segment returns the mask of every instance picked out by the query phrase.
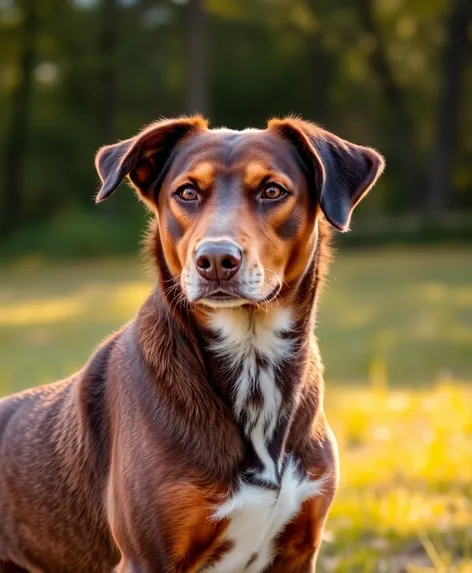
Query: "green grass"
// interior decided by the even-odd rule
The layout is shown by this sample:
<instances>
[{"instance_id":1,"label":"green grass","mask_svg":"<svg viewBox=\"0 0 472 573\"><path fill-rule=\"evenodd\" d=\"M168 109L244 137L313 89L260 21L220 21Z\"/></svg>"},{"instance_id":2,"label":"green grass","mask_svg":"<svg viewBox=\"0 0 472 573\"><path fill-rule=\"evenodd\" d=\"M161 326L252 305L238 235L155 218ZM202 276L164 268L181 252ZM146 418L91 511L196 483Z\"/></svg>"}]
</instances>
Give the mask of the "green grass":
<instances>
[{"instance_id":1,"label":"green grass","mask_svg":"<svg viewBox=\"0 0 472 573\"><path fill-rule=\"evenodd\" d=\"M472 249L353 251L337 255L321 302L317 331L326 367L328 417L339 440L342 476L340 489L333 507L320 560L320 571L347 572L472 573L472 385L466 385L472 381ZM0 269L0 395L65 376L84 364L97 342L131 317L149 290L152 279L138 260L115 260L46 264L37 259L26 260Z\"/></svg>"},{"instance_id":2,"label":"green grass","mask_svg":"<svg viewBox=\"0 0 472 573\"><path fill-rule=\"evenodd\" d=\"M429 384L439 378L472 379L472 249L399 250L395 249L370 252L352 252L336 257L321 302L318 320L318 335L322 353L327 369L327 380L365 382L381 364L390 382L396 385Z\"/></svg>"}]
</instances>

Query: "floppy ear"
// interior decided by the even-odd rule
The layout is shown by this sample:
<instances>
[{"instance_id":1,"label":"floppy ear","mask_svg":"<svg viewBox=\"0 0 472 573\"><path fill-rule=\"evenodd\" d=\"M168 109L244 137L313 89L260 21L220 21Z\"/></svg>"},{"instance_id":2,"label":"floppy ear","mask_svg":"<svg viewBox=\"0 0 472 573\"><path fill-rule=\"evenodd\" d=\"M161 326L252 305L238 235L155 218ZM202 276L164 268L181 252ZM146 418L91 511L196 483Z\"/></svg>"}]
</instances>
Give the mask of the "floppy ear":
<instances>
[{"instance_id":1,"label":"floppy ear","mask_svg":"<svg viewBox=\"0 0 472 573\"><path fill-rule=\"evenodd\" d=\"M134 186L138 191L142 198L149 200L149 195L154 183L162 173L173 149L179 140L193 132L207 128L207 121L199 116L169 120L164 120L154 123L134 137L109 146L102 147L96 155L95 166L102 182L102 186L96 197L97 204L106 199L113 193L124 178L128 176Z\"/></svg>"},{"instance_id":2,"label":"floppy ear","mask_svg":"<svg viewBox=\"0 0 472 573\"><path fill-rule=\"evenodd\" d=\"M352 211L362 198L367 194L383 171L385 164L383 157L373 149L353 144L330 133L309 122L293 118L279 120L271 120L268 125L269 129L276 130L295 144L305 162L313 174L320 207L326 218L333 226L344 232L348 230Z\"/></svg>"}]
</instances>

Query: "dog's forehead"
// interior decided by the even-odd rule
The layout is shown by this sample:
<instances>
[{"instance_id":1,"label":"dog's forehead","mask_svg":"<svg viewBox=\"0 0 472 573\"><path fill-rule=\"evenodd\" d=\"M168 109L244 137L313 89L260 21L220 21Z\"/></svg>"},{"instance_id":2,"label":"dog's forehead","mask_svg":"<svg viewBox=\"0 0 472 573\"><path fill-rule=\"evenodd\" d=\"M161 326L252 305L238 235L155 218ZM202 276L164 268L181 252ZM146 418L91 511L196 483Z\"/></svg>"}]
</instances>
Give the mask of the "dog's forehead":
<instances>
[{"instance_id":1,"label":"dog's forehead","mask_svg":"<svg viewBox=\"0 0 472 573\"><path fill-rule=\"evenodd\" d=\"M216 168L243 168L249 163L258 162L268 169L287 171L292 171L298 167L295 160L296 153L291 144L287 141L266 130L250 128L239 131L225 128L217 128L194 134L185 140L177 147L173 162L172 171L176 174L193 169L201 163L211 163Z\"/></svg>"}]
</instances>

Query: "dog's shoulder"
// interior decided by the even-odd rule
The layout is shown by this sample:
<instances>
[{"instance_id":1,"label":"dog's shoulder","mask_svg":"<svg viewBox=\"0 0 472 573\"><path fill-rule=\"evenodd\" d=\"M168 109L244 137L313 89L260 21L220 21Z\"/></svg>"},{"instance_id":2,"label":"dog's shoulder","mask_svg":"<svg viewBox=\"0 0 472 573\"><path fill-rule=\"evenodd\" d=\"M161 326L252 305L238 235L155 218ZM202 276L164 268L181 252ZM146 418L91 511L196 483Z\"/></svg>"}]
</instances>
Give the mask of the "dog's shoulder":
<instances>
[{"instance_id":1,"label":"dog's shoulder","mask_svg":"<svg viewBox=\"0 0 472 573\"><path fill-rule=\"evenodd\" d=\"M102 409L109 362L111 353L122 332L118 332L103 342L94 353L87 364L79 371L66 379L28 389L0 399L0 443L9 451L17 441L26 447L33 448L41 441L48 442L52 441L57 442L68 434L67 427L74 427L79 418L91 428L97 428L98 415L103 414ZM28 440L23 439L27 436Z\"/></svg>"},{"instance_id":2,"label":"dog's shoulder","mask_svg":"<svg viewBox=\"0 0 472 573\"><path fill-rule=\"evenodd\" d=\"M0 400L0 438L14 429L15 432L20 431L27 431L31 424L36 424L35 415L45 405L54 405L62 397L67 393L72 379L66 379L50 384L32 388L6 397Z\"/></svg>"}]
</instances>

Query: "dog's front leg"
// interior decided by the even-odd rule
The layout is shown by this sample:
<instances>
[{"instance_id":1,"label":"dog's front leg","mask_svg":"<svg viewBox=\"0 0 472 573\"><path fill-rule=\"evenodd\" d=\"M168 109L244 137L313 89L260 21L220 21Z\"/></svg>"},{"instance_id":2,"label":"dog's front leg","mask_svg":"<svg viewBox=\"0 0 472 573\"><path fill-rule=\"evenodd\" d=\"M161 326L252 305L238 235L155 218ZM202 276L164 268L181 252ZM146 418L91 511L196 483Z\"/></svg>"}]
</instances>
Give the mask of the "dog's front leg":
<instances>
[{"instance_id":1,"label":"dog's front leg","mask_svg":"<svg viewBox=\"0 0 472 573\"><path fill-rule=\"evenodd\" d=\"M272 565L266 573L315 573L317 559L329 508L336 485L336 480L333 476L331 482L325 482L325 491L323 495L317 496L305 502L300 512L294 520L288 524L280 536L276 548L276 555Z\"/></svg>"},{"instance_id":2,"label":"dog's front leg","mask_svg":"<svg viewBox=\"0 0 472 573\"><path fill-rule=\"evenodd\" d=\"M278 558L267 571L267 573L315 573L317 556L313 554L313 550L310 555L299 555L295 557Z\"/></svg>"},{"instance_id":3,"label":"dog's front leg","mask_svg":"<svg viewBox=\"0 0 472 573\"><path fill-rule=\"evenodd\" d=\"M174 571L171 567L156 563L151 563L146 560L133 559L129 559L123 556L114 573L173 573Z\"/></svg>"},{"instance_id":4,"label":"dog's front leg","mask_svg":"<svg viewBox=\"0 0 472 573\"><path fill-rule=\"evenodd\" d=\"M133 536L133 530L121 531L119 536L114 535L117 544L121 554L121 558L118 565L113 573L181 573L182 570L177 567L175 562L169 554L162 539L157 531L152 532L152 538L156 541L152 544L150 538L144 539L139 536Z\"/></svg>"},{"instance_id":5,"label":"dog's front leg","mask_svg":"<svg viewBox=\"0 0 472 573\"><path fill-rule=\"evenodd\" d=\"M123 521L120 526L113 529L113 537L121 555L121 558L113 573L177 573L177 572L168 553L161 540L157 529L152 533L151 537L142 536L143 530L147 535L150 530L146 530L138 525L135 528L129 529L123 526ZM134 534L138 531L138 535Z\"/></svg>"},{"instance_id":6,"label":"dog's front leg","mask_svg":"<svg viewBox=\"0 0 472 573\"><path fill-rule=\"evenodd\" d=\"M151 571L147 565L143 564L123 558L122 558L118 566L114 571L114 573L148 573Z\"/></svg>"}]
</instances>

